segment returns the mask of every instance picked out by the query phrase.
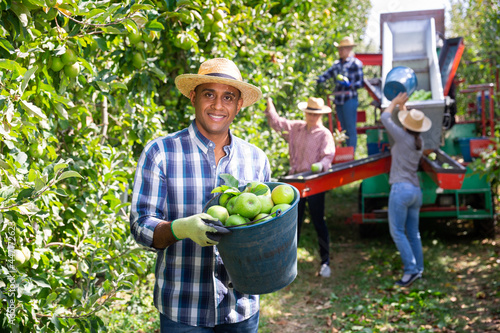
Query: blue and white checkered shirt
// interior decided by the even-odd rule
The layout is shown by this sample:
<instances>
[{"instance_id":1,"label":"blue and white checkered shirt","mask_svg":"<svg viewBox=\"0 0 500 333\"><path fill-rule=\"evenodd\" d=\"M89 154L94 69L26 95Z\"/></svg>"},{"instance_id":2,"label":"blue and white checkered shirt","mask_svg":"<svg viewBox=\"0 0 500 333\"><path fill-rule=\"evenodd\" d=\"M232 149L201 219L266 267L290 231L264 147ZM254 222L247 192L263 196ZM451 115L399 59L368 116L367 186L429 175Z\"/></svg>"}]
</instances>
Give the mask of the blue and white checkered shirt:
<instances>
[{"instance_id":1,"label":"blue and white checkered shirt","mask_svg":"<svg viewBox=\"0 0 500 333\"><path fill-rule=\"evenodd\" d=\"M195 120L187 129L153 140L145 148L138 162L134 185L130 220L131 232L137 242L145 246L152 247L154 229L160 221L172 221L176 219L200 213L209 200L214 196L211 190L224 183L219 174L228 173L238 179L241 186L253 181L269 182L270 178L270 167L268 159L262 150L230 134L231 144L223 148L226 154L216 166L214 149L215 145L198 131ZM215 246L201 247L189 239L185 239L157 252L156 277L154 292L154 303L160 312L174 321L189 325L212 327L219 324L240 322L249 318L259 310L259 296L242 294L232 288L227 272Z\"/></svg>"},{"instance_id":2,"label":"blue and white checkered shirt","mask_svg":"<svg viewBox=\"0 0 500 333\"><path fill-rule=\"evenodd\" d=\"M317 79L317 83L321 83L333 78L336 80L336 76L340 74L347 77L351 85L348 87L341 86L340 84L336 84L334 91L335 97L335 105L343 105L348 100L358 96L357 89L360 89L363 85L363 65L361 61L354 57L347 57L345 61L336 60L330 68Z\"/></svg>"}]
</instances>

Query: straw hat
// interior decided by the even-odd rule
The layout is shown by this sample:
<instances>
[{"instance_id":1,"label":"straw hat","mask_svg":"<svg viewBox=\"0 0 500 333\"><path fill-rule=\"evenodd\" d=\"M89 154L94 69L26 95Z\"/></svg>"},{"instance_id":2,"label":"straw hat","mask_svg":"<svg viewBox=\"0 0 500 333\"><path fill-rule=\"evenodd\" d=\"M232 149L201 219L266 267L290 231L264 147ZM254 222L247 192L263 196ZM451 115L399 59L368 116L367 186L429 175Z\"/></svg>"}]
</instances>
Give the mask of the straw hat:
<instances>
[{"instance_id":1,"label":"straw hat","mask_svg":"<svg viewBox=\"0 0 500 333\"><path fill-rule=\"evenodd\" d=\"M398 117L402 125L406 128L413 131L418 132L424 132L428 131L431 127L432 123L430 119L420 110L413 109L409 111L402 110L398 112Z\"/></svg>"},{"instance_id":2,"label":"straw hat","mask_svg":"<svg viewBox=\"0 0 500 333\"><path fill-rule=\"evenodd\" d=\"M306 102L302 102L298 103L298 108L303 111L308 113L321 114L329 113L331 112L331 108L327 106L324 105L324 100L321 98L309 97L308 101Z\"/></svg>"},{"instance_id":3,"label":"straw hat","mask_svg":"<svg viewBox=\"0 0 500 333\"><path fill-rule=\"evenodd\" d=\"M348 36L349 37L345 37L339 42L341 43L334 42L334 46L338 48L343 47L352 47L357 45L356 43L355 45L353 38Z\"/></svg>"},{"instance_id":4,"label":"straw hat","mask_svg":"<svg viewBox=\"0 0 500 333\"><path fill-rule=\"evenodd\" d=\"M232 86L238 89L241 93L241 97L243 101L242 107L250 106L262 97L262 93L259 88L249 83L243 82L241 74L238 68L234 62L228 59L222 58L214 58L206 61L201 64L197 74L183 74L176 77L175 84L182 94L189 98L190 92L195 89L198 85L206 83L219 83Z\"/></svg>"}]
</instances>

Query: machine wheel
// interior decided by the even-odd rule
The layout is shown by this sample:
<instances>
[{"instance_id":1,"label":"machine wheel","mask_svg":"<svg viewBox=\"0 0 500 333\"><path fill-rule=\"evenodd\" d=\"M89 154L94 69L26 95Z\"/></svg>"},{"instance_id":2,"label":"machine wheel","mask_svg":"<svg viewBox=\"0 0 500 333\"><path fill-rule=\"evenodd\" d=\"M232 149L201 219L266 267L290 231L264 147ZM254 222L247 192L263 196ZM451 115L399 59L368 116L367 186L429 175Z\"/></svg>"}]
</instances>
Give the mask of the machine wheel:
<instances>
[{"instance_id":1,"label":"machine wheel","mask_svg":"<svg viewBox=\"0 0 500 333\"><path fill-rule=\"evenodd\" d=\"M478 220L474 220L474 229L477 235L481 237L482 238L494 238L495 236L495 220L496 219L492 218L490 219Z\"/></svg>"}]
</instances>

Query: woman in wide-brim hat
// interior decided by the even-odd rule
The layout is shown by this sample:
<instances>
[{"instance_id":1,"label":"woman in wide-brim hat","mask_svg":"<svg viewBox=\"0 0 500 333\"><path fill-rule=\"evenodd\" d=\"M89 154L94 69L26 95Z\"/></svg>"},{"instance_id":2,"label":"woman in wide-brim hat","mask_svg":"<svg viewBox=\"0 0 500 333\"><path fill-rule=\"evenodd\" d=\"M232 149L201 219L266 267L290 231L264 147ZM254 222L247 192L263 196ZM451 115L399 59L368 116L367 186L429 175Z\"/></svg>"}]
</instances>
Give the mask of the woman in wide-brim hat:
<instances>
[{"instance_id":1,"label":"woman in wide-brim hat","mask_svg":"<svg viewBox=\"0 0 500 333\"><path fill-rule=\"evenodd\" d=\"M259 88L249 83L244 82L240 71L234 62L225 58L216 58L205 61L201 64L197 74L183 74L176 77L175 81L175 85L183 95L189 98L191 92L199 85L206 83L216 83L225 84L237 88L241 93L241 98L243 101L242 107L250 106L262 97L262 93Z\"/></svg>"},{"instance_id":2,"label":"woman in wide-brim hat","mask_svg":"<svg viewBox=\"0 0 500 333\"><path fill-rule=\"evenodd\" d=\"M391 236L400 254L404 268L403 277L394 283L399 286L406 287L410 285L421 276L424 270L424 263L422 247L419 230L419 214L422 203L422 193L417 172L424 149L424 142L420 134L429 130L432 126L431 120L420 110L406 110L405 104L408 99L407 93L399 93L381 115L381 121L394 142L391 147L391 167L389 179L391 186L388 207L388 217ZM400 109L397 116L403 127L398 126L391 118L391 114L398 104Z\"/></svg>"}]
</instances>

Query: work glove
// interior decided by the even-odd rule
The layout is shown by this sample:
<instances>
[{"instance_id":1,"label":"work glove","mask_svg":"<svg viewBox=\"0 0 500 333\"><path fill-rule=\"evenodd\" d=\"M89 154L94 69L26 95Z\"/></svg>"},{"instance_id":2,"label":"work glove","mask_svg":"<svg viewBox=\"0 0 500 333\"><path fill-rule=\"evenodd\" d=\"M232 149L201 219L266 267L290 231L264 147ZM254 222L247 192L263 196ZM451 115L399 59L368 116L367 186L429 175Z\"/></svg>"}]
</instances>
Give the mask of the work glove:
<instances>
[{"instance_id":1,"label":"work glove","mask_svg":"<svg viewBox=\"0 0 500 333\"><path fill-rule=\"evenodd\" d=\"M337 83L344 87L350 87L351 84L348 78L347 77L340 74L338 74L336 78Z\"/></svg>"},{"instance_id":2,"label":"work glove","mask_svg":"<svg viewBox=\"0 0 500 333\"><path fill-rule=\"evenodd\" d=\"M202 247L217 245L221 235L225 232L226 233L231 232L223 227L219 220L205 213L201 213L184 218L177 219L172 222L171 227L174 237L178 240L189 238ZM225 231L221 230L225 229Z\"/></svg>"}]
</instances>

